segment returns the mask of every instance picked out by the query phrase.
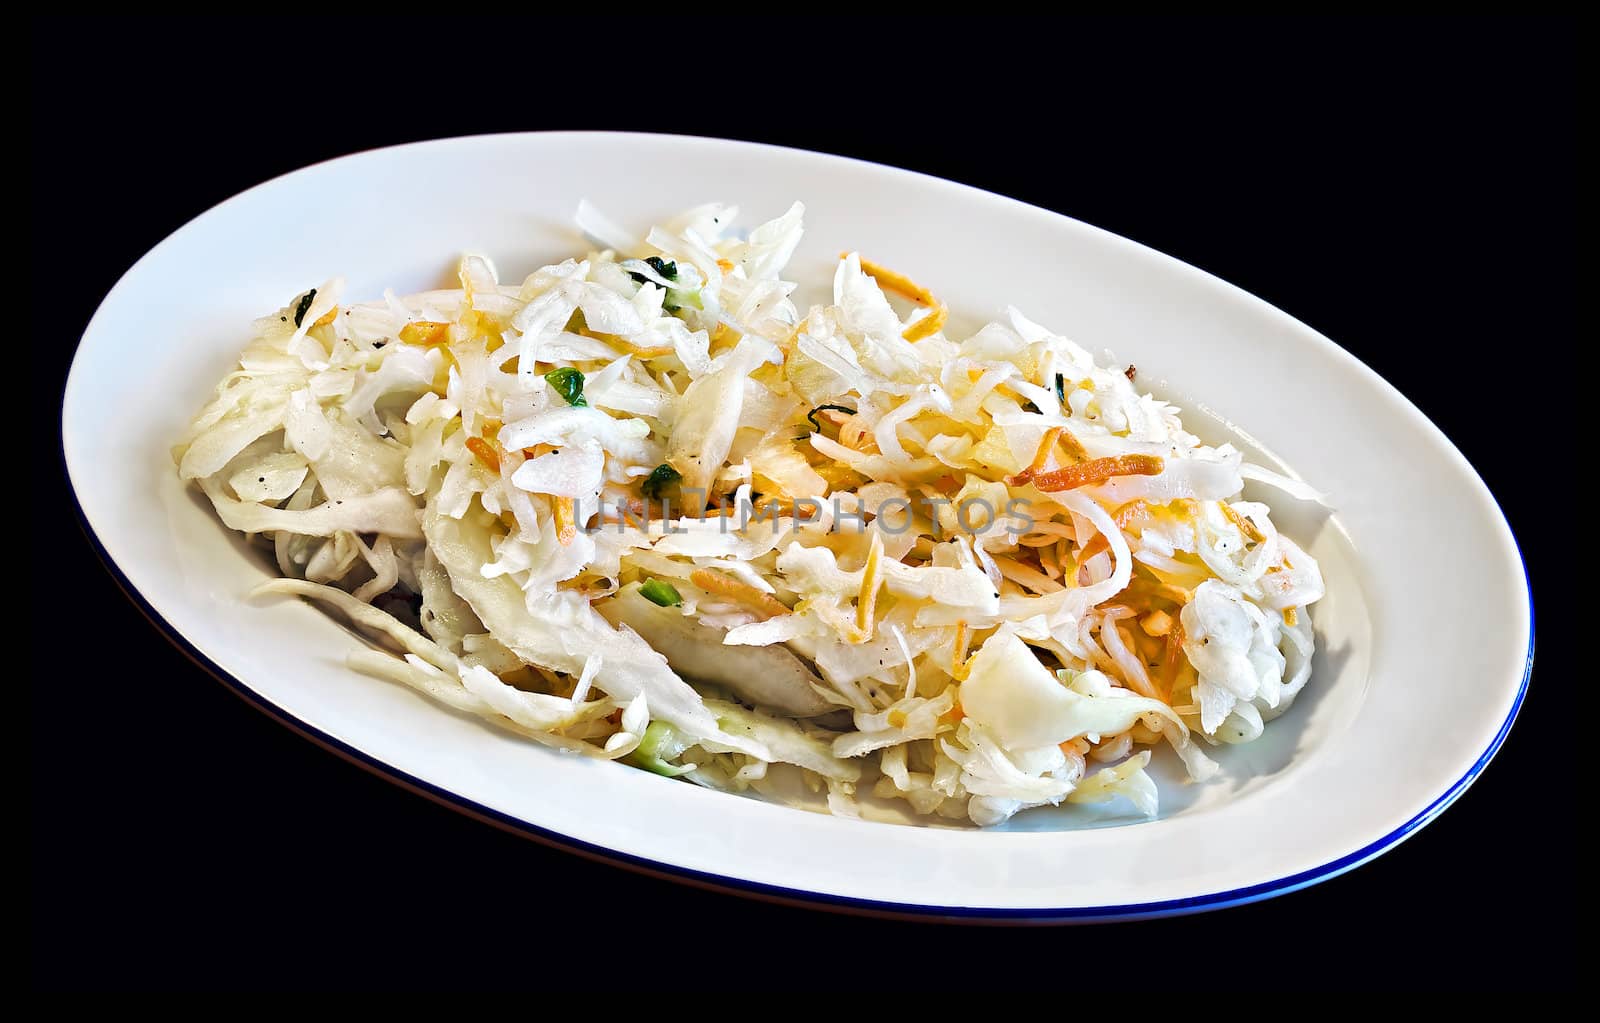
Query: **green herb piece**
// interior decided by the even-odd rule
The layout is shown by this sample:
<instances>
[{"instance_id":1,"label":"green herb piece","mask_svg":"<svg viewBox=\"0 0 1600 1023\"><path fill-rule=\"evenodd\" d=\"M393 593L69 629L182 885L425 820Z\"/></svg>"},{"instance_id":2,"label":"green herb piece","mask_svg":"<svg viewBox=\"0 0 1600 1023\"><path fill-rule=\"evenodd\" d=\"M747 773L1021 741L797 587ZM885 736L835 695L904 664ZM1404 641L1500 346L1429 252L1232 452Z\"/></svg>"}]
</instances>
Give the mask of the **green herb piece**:
<instances>
[{"instance_id":1,"label":"green herb piece","mask_svg":"<svg viewBox=\"0 0 1600 1023\"><path fill-rule=\"evenodd\" d=\"M640 588L640 594L653 603L662 607L673 607L682 605L682 598L677 589L670 584L658 579L652 578L643 583Z\"/></svg>"},{"instance_id":2,"label":"green herb piece","mask_svg":"<svg viewBox=\"0 0 1600 1023\"><path fill-rule=\"evenodd\" d=\"M676 312L685 306L703 310L703 303L698 289L691 290L667 287L662 306L663 311L670 313ZM680 274L675 261L656 256L649 256L644 261L660 278L669 282L676 282ZM641 285L647 283L660 284L642 273L629 271L629 276Z\"/></svg>"},{"instance_id":3,"label":"green herb piece","mask_svg":"<svg viewBox=\"0 0 1600 1023\"><path fill-rule=\"evenodd\" d=\"M658 256L645 257L644 262L650 266L661 279L673 282L677 281L678 273L676 263L671 260L665 260ZM638 283L655 283L643 274L630 271L629 276Z\"/></svg>"},{"instance_id":4,"label":"green herb piece","mask_svg":"<svg viewBox=\"0 0 1600 1023\"><path fill-rule=\"evenodd\" d=\"M545 379L572 407L587 407L588 403L583 393L585 374L571 367L561 367L553 370L545 374Z\"/></svg>"},{"instance_id":5,"label":"green herb piece","mask_svg":"<svg viewBox=\"0 0 1600 1023\"><path fill-rule=\"evenodd\" d=\"M293 319L296 329L300 327L317 293L317 289L312 288L300 298L295 308Z\"/></svg>"},{"instance_id":6,"label":"green herb piece","mask_svg":"<svg viewBox=\"0 0 1600 1023\"><path fill-rule=\"evenodd\" d=\"M821 426L816 417L817 413L824 410L831 410L840 411L852 415L856 414L856 410L848 407L836 404L823 404L812 409L807 413L806 417L816 432L821 432Z\"/></svg>"},{"instance_id":7,"label":"green herb piece","mask_svg":"<svg viewBox=\"0 0 1600 1023\"><path fill-rule=\"evenodd\" d=\"M678 484L682 478L681 474L669 464L663 463L655 468L646 478L642 485L642 492L645 498L651 500L660 499L666 491Z\"/></svg>"}]
</instances>

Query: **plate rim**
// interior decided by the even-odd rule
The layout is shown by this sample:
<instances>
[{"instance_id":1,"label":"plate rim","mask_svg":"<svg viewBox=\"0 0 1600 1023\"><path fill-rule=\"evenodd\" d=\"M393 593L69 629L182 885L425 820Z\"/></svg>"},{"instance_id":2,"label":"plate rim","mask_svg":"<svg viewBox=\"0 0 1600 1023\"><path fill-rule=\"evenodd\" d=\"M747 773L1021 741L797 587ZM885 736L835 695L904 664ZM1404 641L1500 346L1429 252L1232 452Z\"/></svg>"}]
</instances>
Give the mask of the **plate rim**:
<instances>
[{"instance_id":1,"label":"plate rim","mask_svg":"<svg viewBox=\"0 0 1600 1023\"><path fill-rule=\"evenodd\" d=\"M1242 905L1293 892L1345 873L1388 851L1432 821L1468 789L1501 749L1527 697L1534 661L1536 629L1531 581L1524 555L1499 500L1455 444L1411 399L1350 351L1272 303L1197 266L1145 244L1047 208L969 184L883 163L807 149L712 136L649 132L551 131L459 135L371 148L332 157L276 175L225 198L166 234L118 277L82 330L62 389L59 458L79 530L124 596L181 653L251 706L324 749L403 788L485 823L549 846L646 875L749 898L849 914L925 921L1056 924L1105 922L1166 917ZM550 136L641 137L730 144L871 166L974 192L1087 227L1097 234L1169 260L1299 325L1357 365L1384 387L1443 442L1494 509L1522 574L1521 599L1527 611L1527 649L1516 691L1503 722L1463 776L1407 821L1366 845L1327 862L1284 877L1214 893L1148 902L1060 907L983 907L885 901L789 887L671 864L589 842L500 811L413 775L341 740L278 705L195 647L130 581L96 533L74 483L66 437L69 397L78 374L81 348L109 300L138 268L198 220L282 179L335 163L383 152L480 140Z\"/></svg>"}]
</instances>

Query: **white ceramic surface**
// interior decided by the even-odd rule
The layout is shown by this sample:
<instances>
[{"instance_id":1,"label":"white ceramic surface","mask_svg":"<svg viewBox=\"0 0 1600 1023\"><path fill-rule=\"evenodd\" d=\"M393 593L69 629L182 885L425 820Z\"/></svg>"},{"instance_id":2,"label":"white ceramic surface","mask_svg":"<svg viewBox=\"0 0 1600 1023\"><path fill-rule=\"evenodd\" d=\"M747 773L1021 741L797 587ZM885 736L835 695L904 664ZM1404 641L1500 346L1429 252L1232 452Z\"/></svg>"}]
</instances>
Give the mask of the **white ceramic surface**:
<instances>
[{"instance_id":1,"label":"white ceramic surface","mask_svg":"<svg viewBox=\"0 0 1600 1023\"><path fill-rule=\"evenodd\" d=\"M667 136L566 133L461 138L359 154L280 177L212 209L154 248L111 291L84 335L69 380L61 425L68 470L87 524L120 574L172 636L265 709L381 771L502 824L618 861L733 888L836 906L944 916L1059 920L1151 915L1222 906L1291 890L1351 868L1389 847L1436 814L1483 768L1508 729L1526 685L1533 643L1524 568L1500 510L1464 458L1405 398L1332 342L1254 297L1163 254L1047 211L949 182L841 158L734 142ZM309 605L243 597L269 570L176 479L167 448L247 341L250 320L318 281L342 273L354 298L434 286L449 278L461 250L491 253L507 281L583 247L570 216L582 196L633 229L710 198L739 203L745 225L776 215L797 197L807 204L807 234L787 277L822 281L839 250L853 247L926 283L954 309L954 331L976 326L1011 302L1051 328L1138 364L1141 381L1184 403L1191 430L1299 475L1331 494L1336 514L1266 491L1277 522L1322 561L1330 592L1314 612L1320 650L1309 690L1256 744L1222 750L1223 777L1204 786L1184 785L1166 764L1161 818L1147 823L1117 809L1027 811L1000 831L909 827L835 819L726 795L612 764L557 754L343 667L353 636Z\"/></svg>"}]
</instances>

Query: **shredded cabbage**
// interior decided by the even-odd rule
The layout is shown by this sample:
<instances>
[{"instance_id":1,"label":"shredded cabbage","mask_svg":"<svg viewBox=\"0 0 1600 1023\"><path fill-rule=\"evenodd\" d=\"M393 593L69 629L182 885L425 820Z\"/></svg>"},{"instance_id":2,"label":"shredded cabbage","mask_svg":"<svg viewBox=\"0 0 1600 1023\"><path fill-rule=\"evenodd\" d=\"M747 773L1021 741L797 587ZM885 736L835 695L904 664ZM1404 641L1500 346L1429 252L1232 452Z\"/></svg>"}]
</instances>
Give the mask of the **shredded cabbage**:
<instances>
[{"instance_id":1,"label":"shredded cabbage","mask_svg":"<svg viewBox=\"0 0 1600 1023\"><path fill-rule=\"evenodd\" d=\"M172 450L179 475L204 491L224 525L265 542L282 576L257 592L304 597L340 614L375 644L351 655L351 665L539 742L712 787L788 799L780 779L795 775L837 815L864 815L869 798L922 815L992 826L1031 806L1123 800L1147 816L1159 810L1150 757L1168 747L1197 782L1219 770L1200 745L1253 742L1309 682L1316 641L1308 609L1325 591L1318 563L1272 524L1269 506L1241 497L1247 481L1299 500L1324 500L1309 484L1249 463L1231 446L1208 447L1184 429L1177 407L1138 391L1129 375L1014 309L964 338L947 330L944 306L927 287L849 251L833 267L830 303L801 311L783 274L804 233L801 203L742 233L733 208L712 202L638 234L583 202L577 224L601 248L503 285L488 257L462 257L457 288L346 305L341 278L320 283L256 322L254 339Z\"/></svg>"}]
</instances>

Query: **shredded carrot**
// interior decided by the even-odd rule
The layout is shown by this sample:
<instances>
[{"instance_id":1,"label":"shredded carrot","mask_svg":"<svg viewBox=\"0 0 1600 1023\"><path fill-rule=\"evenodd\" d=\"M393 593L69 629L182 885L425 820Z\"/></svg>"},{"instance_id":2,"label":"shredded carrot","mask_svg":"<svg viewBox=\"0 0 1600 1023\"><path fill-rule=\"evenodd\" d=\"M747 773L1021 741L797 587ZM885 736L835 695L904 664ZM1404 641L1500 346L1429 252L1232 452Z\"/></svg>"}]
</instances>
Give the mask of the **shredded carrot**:
<instances>
[{"instance_id":1,"label":"shredded carrot","mask_svg":"<svg viewBox=\"0 0 1600 1023\"><path fill-rule=\"evenodd\" d=\"M1064 430L1059 438L1060 444L1073 462L1084 462L1089 460L1089 454L1082 444L1070 430Z\"/></svg>"},{"instance_id":2,"label":"shredded carrot","mask_svg":"<svg viewBox=\"0 0 1600 1023\"><path fill-rule=\"evenodd\" d=\"M1159 456L1132 454L1095 459L1079 464L1067 466L1036 475L1031 482L1040 492L1058 492L1101 483L1118 476L1157 475L1163 471L1164 463Z\"/></svg>"},{"instance_id":3,"label":"shredded carrot","mask_svg":"<svg viewBox=\"0 0 1600 1023\"><path fill-rule=\"evenodd\" d=\"M1249 519L1238 512L1226 501L1220 501L1219 505L1224 515L1250 540L1257 543L1265 541L1265 537Z\"/></svg>"},{"instance_id":4,"label":"shredded carrot","mask_svg":"<svg viewBox=\"0 0 1600 1023\"><path fill-rule=\"evenodd\" d=\"M647 359L674 354L676 350L672 345L644 346L637 345L618 335L595 332L585 327L580 330L581 334L604 343L636 358Z\"/></svg>"},{"instance_id":5,"label":"shredded carrot","mask_svg":"<svg viewBox=\"0 0 1600 1023\"><path fill-rule=\"evenodd\" d=\"M408 344L427 346L434 346L444 344L448 341L449 324L433 321L415 321L405 325L399 332L399 340Z\"/></svg>"},{"instance_id":6,"label":"shredded carrot","mask_svg":"<svg viewBox=\"0 0 1600 1023\"><path fill-rule=\"evenodd\" d=\"M964 663L970 638L970 633L967 624L964 620L957 623L956 632L952 645L952 654L950 674L954 677L962 678Z\"/></svg>"},{"instance_id":7,"label":"shredded carrot","mask_svg":"<svg viewBox=\"0 0 1600 1023\"><path fill-rule=\"evenodd\" d=\"M1064 538L1058 541L1055 550L1055 559L1060 568L1062 574L1061 581L1065 588L1075 588L1078 584L1078 578L1081 566L1081 562L1072 555L1069 546L1069 541Z\"/></svg>"},{"instance_id":8,"label":"shredded carrot","mask_svg":"<svg viewBox=\"0 0 1600 1023\"><path fill-rule=\"evenodd\" d=\"M559 543L563 546L570 545L577 533L573 500L571 497L560 496L553 498L553 516Z\"/></svg>"},{"instance_id":9,"label":"shredded carrot","mask_svg":"<svg viewBox=\"0 0 1600 1023\"><path fill-rule=\"evenodd\" d=\"M1097 533L1080 550L1077 559L1080 564L1085 563L1102 552L1109 550L1110 545L1108 537L1103 533Z\"/></svg>"},{"instance_id":10,"label":"shredded carrot","mask_svg":"<svg viewBox=\"0 0 1600 1023\"><path fill-rule=\"evenodd\" d=\"M932 307L932 311L926 316L918 320L903 332L903 338L907 341L915 342L930 336L942 329L946 321L948 312L946 307L941 303Z\"/></svg>"},{"instance_id":11,"label":"shredded carrot","mask_svg":"<svg viewBox=\"0 0 1600 1023\"><path fill-rule=\"evenodd\" d=\"M956 668L951 675L958 681L965 682L970 673L972 661L976 659L977 654L971 654L961 663Z\"/></svg>"},{"instance_id":12,"label":"shredded carrot","mask_svg":"<svg viewBox=\"0 0 1600 1023\"><path fill-rule=\"evenodd\" d=\"M858 597L856 626L863 642L873 634L875 623L875 607L878 593L882 580L881 566L882 556L882 542L881 535L874 533L863 573L861 589Z\"/></svg>"},{"instance_id":13,"label":"shredded carrot","mask_svg":"<svg viewBox=\"0 0 1600 1023\"><path fill-rule=\"evenodd\" d=\"M473 453L484 466L496 474L500 473L501 461L499 445L492 440L474 436L468 438L465 442L467 449Z\"/></svg>"},{"instance_id":14,"label":"shredded carrot","mask_svg":"<svg viewBox=\"0 0 1600 1023\"><path fill-rule=\"evenodd\" d=\"M1288 607L1283 610L1282 615L1284 621L1287 626L1292 628L1298 626L1298 616L1296 608L1292 607Z\"/></svg>"},{"instance_id":15,"label":"shredded carrot","mask_svg":"<svg viewBox=\"0 0 1600 1023\"><path fill-rule=\"evenodd\" d=\"M886 720L891 727L898 728L903 728L907 722L907 717L905 713L897 708L888 712Z\"/></svg>"},{"instance_id":16,"label":"shredded carrot","mask_svg":"<svg viewBox=\"0 0 1600 1023\"><path fill-rule=\"evenodd\" d=\"M735 267L734 263L724 258L718 258L716 261L718 267L725 273L731 272Z\"/></svg>"},{"instance_id":17,"label":"shredded carrot","mask_svg":"<svg viewBox=\"0 0 1600 1023\"><path fill-rule=\"evenodd\" d=\"M311 326L314 327L319 327L331 324L339 311L339 307L336 305L330 309L327 313L317 319Z\"/></svg>"},{"instance_id":18,"label":"shredded carrot","mask_svg":"<svg viewBox=\"0 0 1600 1023\"><path fill-rule=\"evenodd\" d=\"M771 595L719 571L708 569L696 569L690 576L690 582L706 591L730 598L773 617L790 613L790 609Z\"/></svg>"},{"instance_id":19,"label":"shredded carrot","mask_svg":"<svg viewBox=\"0 0 1600 1023\"><path fill-rule=\"evenodd\" d=\"M627 353L638 359L648 359L667 356L675 354L676 350L673 346L668 345L648 346L637 346L629 344Z\"/></svg>"},{"instance_id":20,"label":"shredded carrot","mask_svg":"<svg viewBox=\"0 0 1600 1023\"><path fill-rule=\"evenodd\" d=\"M929 314L913 324L903 332L903 338L908 341L917 341L932 335L942 328L947 318L947 308L929 290L902 274L863 258L859 262L862 271L875 279L881 288L894 292L931 310ZM840 258L846 258L850 253L841 253Z\"/></svg>"},{"instance_id":21,"label":"shredded carrot","mask_svg":"<svg viewBox=\"0 0 1600 1023\"><path fill-rule=\"evenodd\" d=\"M863 257L859 261L862 272L874 278L881 288L894 292L919 304L929 306L936 304L936 299L927 289L917 284L908 277L896 271L887 268ZM840 259L849 257L849 252L840 252Z\"/></svg>"},{"instance_id":22,"label":"shredded carrot","mask_svg":"<svg viewBox=\"0 0 1600 1023\"><path fill-rule=\"evenodd\" d=\"M1063 427L1052 427L1046 430L1028 467L1013 476L1007 477L1005 481L1008 485L1017 486L1025 485L1037 474L1046 469L1052 459L1054 451L1064 431Z\"/></svg>"},{"instance_id":23,"label":"shredded carrot","mask_svg":"<svg viewBox=\"0 0 1600 1023\"><path fill-rule=\"evenodd\" d=\"M1168 695L1169 701L1185 656L1183 648L1185 634L1181 619L1174 618L1169 632L1166 637L1165 662L1162 683Z\"/></svg>"}]
</instances>

